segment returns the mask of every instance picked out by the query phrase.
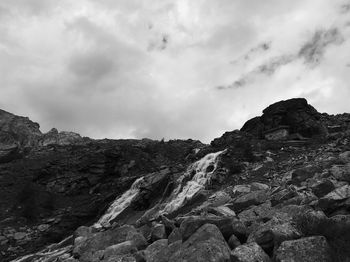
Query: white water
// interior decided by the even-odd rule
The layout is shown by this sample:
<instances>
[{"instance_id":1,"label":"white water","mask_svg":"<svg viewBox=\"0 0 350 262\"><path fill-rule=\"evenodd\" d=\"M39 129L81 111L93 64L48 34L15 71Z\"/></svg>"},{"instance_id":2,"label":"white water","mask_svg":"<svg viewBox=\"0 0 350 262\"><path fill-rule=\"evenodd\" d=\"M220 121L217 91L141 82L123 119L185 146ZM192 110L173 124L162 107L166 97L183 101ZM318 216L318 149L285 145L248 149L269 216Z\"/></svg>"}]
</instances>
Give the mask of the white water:
<instances>
[{"instance_id":1,"label":"white water","mask_svg":"<svg viewBox=\"0 0 350 262\"><path fill-rule=\"evenodd\" d=\"M11 261L12 262L29 262L27 261L43 262L60 261L60 257L63 256L70 256L70 253L73 247L74 246L70 245L64 246L66 242L70 241L73 237L71 234L70 236L66 238L60 242L56 244L49 245L48 247L41 251L36 253L27 255L16 259Z\"/></svg>"},{"instance_id":2,"label":"white water","mask_svg":"<svg viewBox=\"0 0 350 262\"><path fill-rule=\"evenodd\" d=\"M128 190L121 196L117 198L116 199L111 205L108 209L106 213L92 226L98 228L99 228L103 226L108 226L110 221L117 217L120 213L126 209L140 192L140 187L144 181L144 177L141 177L134 182L129 190Z\"/></svg>"},{"instance_id":3,"label":"white water","mask_svg":"<svg viewBox=\"0 0 350 262\"><path fill-rule=\"evenodd\" d=\"M166 205L161 213L170 213L176 210L185 204L187 200L192 198L196 193L203 189L210 183L211 177L217 167L218 157L226 150L208 154L201 159L189 166L185 174L180 177L177 181L179 185L173 192L170 198L170 202L166 204ZM213 167L212 171L207 172L207 168L212 165ZM188 181L184 186L183 184L186 179L190 179L193 174L192 179Z\"/></svg>"}]
</instances>

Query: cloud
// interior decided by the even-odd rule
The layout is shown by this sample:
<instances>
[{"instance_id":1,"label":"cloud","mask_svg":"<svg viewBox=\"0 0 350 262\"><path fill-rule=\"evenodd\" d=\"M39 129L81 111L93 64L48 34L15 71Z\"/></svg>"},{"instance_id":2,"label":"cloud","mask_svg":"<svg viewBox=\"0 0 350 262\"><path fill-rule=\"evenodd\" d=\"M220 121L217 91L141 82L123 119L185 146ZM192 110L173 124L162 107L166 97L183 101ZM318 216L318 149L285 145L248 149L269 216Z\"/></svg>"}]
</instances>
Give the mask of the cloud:
<instances>
[{"instance_id":1,"label":"cloud","mask_svg":"<svg viewBox=\"0 0 350 262\"><path fill-rule=\"evenodd\" d=\"M320 64L328 46L332 44L335 45L341 45L344 41L344 39L338 28L331 28L327 30L317 30L313 35L310 40L303 44L296 54L287 54L266 59L263 63L259 65L251 71L245 74L231 84L226 86L221 85L216 87L218 90L233 89L241 88L254 81L257 75L262 75L271 76L279 69L299 59L303 59L304 63L310 67L314 67ZM258 55L270 49L270 45L263 43L256 47L251 49L248 53L243 56L245 61L250 60L252 55ZM239 64L241 60L236 60L233 64Z\"/></svg>"},{"instance_id":2,"label":"cloud","mask_svg":"<svg viewBox=\"0 0 350 262\"><path fill-rule=\"evenodd\" d=\"M344 39L343 37L337 28L332 28L327 30L319 30L315 32L311 40L304 44L300 50L298 54L299 57L304 59L305 63L306 63L312 66L319 64L324 54L326 48L331 44L339 45L343 43Z\"/></svg>"},{"instance_id":3,"label":"cloud","mask_svg":"<svg viewBox=\"0 0 350 262\"><path fill-rule=\"evenodd\" d=\"M55 126L60 130L72 130L94 138L184 138L200 139L207 142L226 131L238 128L249 118L259 114L264 107L277 100L303 95L322 111L336 112L348 110L349 54L350 30L346 25L348 17L344 6L349 1L337 0L270 0L266 1L256 0L197 0L154 0L103 1L91 0L2 0L0 6L0 108L26 116L41 124L43 132Z\"/></svg>"}]
</instances>

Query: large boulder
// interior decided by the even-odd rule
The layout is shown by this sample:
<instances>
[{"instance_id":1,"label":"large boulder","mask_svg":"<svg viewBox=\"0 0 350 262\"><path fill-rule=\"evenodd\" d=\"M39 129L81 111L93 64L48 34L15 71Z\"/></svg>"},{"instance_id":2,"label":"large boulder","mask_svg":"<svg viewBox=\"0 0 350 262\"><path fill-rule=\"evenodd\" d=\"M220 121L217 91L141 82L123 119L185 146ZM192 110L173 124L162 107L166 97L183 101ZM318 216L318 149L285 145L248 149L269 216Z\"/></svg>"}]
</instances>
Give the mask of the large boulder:
<instances>
[{"instance_id":1,"label":"large boulder","mask_svg":"<svg viewBox=\"0 0 350 262\"><path fill-rule=\"evenodd\" d=\"M331 257L330 248L325 237L321 236L312 236L314 237L309 237L296 240L287 241L283 242L275 253L275 262L314 262L316 261L321 262L330 262L332 261Z\"/></svg>"},{"instance_id":2,"label":"large boulder","mask_svg":"<svg viewBox=\"0 0 350 262\"><path fill-rule=\"evenodd\" d=\"M332 191L320 199L319 198L318 204L321 209L325 211L332 211L338 207L344 206L342 205L348 206L350 203L346 203L346 200L350 198L350 187L349 185L345 185Z\"/></svg>"},{"instance_id":3,"label":"large boulder","mask_svg":"<svg viewBox=\"0 0 350 262\"><path fill-rule=\"evenodd\" d=\"M180 226L180 230L182 234L182 240L185 241L201 227L205 224L212 224L217 226L225 238L228 239L231 235L236 233L236 234L240 235L238 231L242 231L240 227L241 223L237 222L237 219L232 218L228 217L212 217L190 216L185 218L182 222Z\"/></svg>"},{"instance_id":4,"label":"large boulder","mask_svg":"<svg viewBox=\"0 0 350 262\"><path fill-rule=\"evenodd\" d=\"M231 262L269 262L271 261L269 257L264 251L257 243L253 242L251 243L239 246L232 251L231 254Z\"/></svg>"},{"instance_id":5,"label":"large boulder","mask_svg":"<svg viewBox=\"0 0 350 262\"><path fill-rule=\"evenodd\" d=\"M169 257L169 262L187 261L198 262L205 262L209 261L216 262L230 262L230 249L219 229L215 225L211 224L205 224L194 233L190 238L186 240L176 252Z\"/></svg>"},{"instance_id":6,"label":"large boulder","mask_svg":"<svg viewBox=\"0 0 350 262\"><path fill-rule=\"evenodd\" d=\"M328 132L326 127L321 120L321 114L317 112L317 110L307 103L306 99L302 98L295 98L275 103L263 110L263 115L252 119L246 122L242 128L241 131L247 132L258 137L263 137L264 132L283 126L287 127L291 134L299 134L304 137L325 136Z\"/></svg>"},{"instance_id":7,"label":"large boulder","mask_svg":"<svg viewBox=\"0 0 350 262\"><path fill-rule=\"evenodd\" d=\"M249 243L254 242L260 245L265 251L269 253L275 249L284 241L289 240L301 238L301 234L298 229L294 226L292 222L284 219L273 218L273 219L258 227L249 235L247 242Z\"/></svg>"},{"instance_id":8,"label":"large boulder","mask_svg":"<svg viewBox=\"0 0 350 262\"><path fill-rule=\"evenodd\" d=\"M260 191L254 191L243 195L237 198L232 202L232 206L235 212L239 212L251 206L255 205L259 205L267 201L269 197L269 195L267 191L263 190L258 190Z\"/></svg>"},{"instance_id":9,"label":"large boulder","mask_svg":"<svg viewBox=\"0 0 350 262\"><path fill-rule=\"evenodd\" d=\"M80 261L87 262L89 261L97 256L99 257L103 255L103 251L108 247L128 241L130 241L130 245L134 245L137 249L141 249L147 246L147 243L143 235L137 232L137 230L132 226L126 225L118 228L96 233L92 234L87 237L79 237L79 240L75 242L73 253L75 257L79 258Z\"/></svg>"}]
</instances>

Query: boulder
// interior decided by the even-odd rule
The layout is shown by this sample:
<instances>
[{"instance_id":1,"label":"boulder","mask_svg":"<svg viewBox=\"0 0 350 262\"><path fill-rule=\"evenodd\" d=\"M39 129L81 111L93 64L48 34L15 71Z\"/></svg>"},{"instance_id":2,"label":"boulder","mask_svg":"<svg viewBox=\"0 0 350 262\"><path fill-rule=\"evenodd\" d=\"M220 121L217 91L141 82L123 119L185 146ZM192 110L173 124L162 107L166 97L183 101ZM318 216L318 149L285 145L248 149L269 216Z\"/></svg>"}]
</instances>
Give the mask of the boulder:
<instances>
[{"instance_id":1,"label":"boulder","mask_svg":"<svg viewBox=\"0 0 350 262\"><path fill-rule=\"evenodd\" d=\"M184 241L186 240L195 232L201 227L205 224L213 224L217 226L225 238L228 239L235 232L234 227L234 223L235 219L228 217L218 217L212 216L214 217L196 216L189 216L184 219L180 226L180 228L182 235L182 240Z\"/></svg>"},{"instance_id":2,"label":"boulder","mask_svg":"<svg viewBox=\"0 0 350 262\"><path fill-rule=\"evenodd\" d=\"M157 224L152 227L151 236L151 241L153 242L157 240L164 239L168 238L167 237L165 226L162 224Z\"/></svg>"},{"instance_id":3,"label":"boulder","mask_svg":"<svg viewBox=\"0 0 350 262\"><path fill-rule=\"evenodd\" d=\"M241 243L239 239L234 235L231 235L231 236L227 242L229 246L231 249L232 250L241 245Z\"/></svg>"},{"instance_id":4,"label":"boulder","mask_svg":"<svg viewBox=\"0 0 350 262\"><path fill-rule=\"evenodd\" d=\"M168 238L168 242L169 244L173 243L177 241L182 241L182 234L180 229L179 228L175 228L171 233Z\"/></svg>"},{"instance_id":5,"label":"boulder","mask_svg":"<svg viewBox=\"0 0 350 262\"><path fill-rule=\"evenodd\" d=\"M321 209L327 211L336 209L337 207L342 205L343 202L349 198L350 198L350 187L349 185L345 185L341 187L334 190L326 195L320 199L319 198L318 204Z\"/></svg>"},{"instance_id":6,"label":"boulder","mask_svg":"<svg viewBox=\"0 0 350 262\"><path fill-rule=\"evenodd\" d=\"M271 197L271 202L272 206L274 206L283 203L283 202L299 195L298 194L293 188L283 188L285 189L280 189L280 190L273 193Z\"/></svg>"},{"instance_id":7,"label":"boulder","mask_svg":"<svg viewBox=\"0 0 350 262\"><path fill-rule=\"evenodd\" d=\"M311 188L313 193L319 198L324 196L335 189L335 187L332 181L328 179L324 179L324 180L319 181L312 185Z\"/></svg>"},{"instance_id":8,"label":"boulder","mask_svg":"<svg viewBox=\"0 0 350 262\"><path fill-rule=\"evenodd\" d=\"M168 244L168 240L166 239L161 239L156 241L147 247L144 253L145 255L145 260L148 262L167 262L168 257L169 255Z\"/></svg>"},{"instance_id":9,"label":"boulder","mask_svg":"<svg viewBox=\"0 0 350 262\"><path fill-rule=\"evenodd\" d=\"M239 198L234 199L232 203L232 207L233 207L235 212L239 212L251 206L255 205L259 205L267 201L269 196L269 194L264 190L260 190L258 191L254 191L243 195L238 197Z\"/></svg>"},{"instance_id":10,"label":"boulder","mask_svg":"<svg viewBox=\"0 0 350 262\"><path fill-rule=\"evenodd\" d=\"M74 256L79 258L80 261L87 262L91 260L95 255L96 252L100 257L99 251L103 251L105 248L127 241L131 241L137 249L141 249L147 246L147 242L142 234L138 233L136 229L132 226L126 225L121 227L109 230L102 232L95 233L87 237L84 237L82 240L75 243L73 252Z\"/></svg>"},{"instance_id":11,"label":"boulder","mask_svg":"<svg viewBox=\"0 0 350 262\"><path fill-rule=\"evenodd\" d=\"M241 222L242 221L246 226L250 226L252 223L259 222L265 222L269 220L273 217L274 213L275 212L271 209L271 205L268 200L267 202L262 204L258 206L253 206L241 212L238 216Z\"/></svg>"},{"instance_id":12,"label":"boulder","mask_svg":"<svg viewBox=\"0 0 350 262\"><path fill-rule=\"evenodd\" d=\"M345 162L350 162L350 151L346 151L341 153L340 152L339 157L340 159Z\"/></svg>"},{"instance_id":13,"label":"boulder","mask_svg":"<svg viewBox=\"0 0 350 262\"><path fill-rule=\"evenodd\" d=\"M276 262L287 262L291 261L296 262L332 262L330 251L331 253L330 248L325 237L321 236L315 236L311 237L303 238L296 240L292 240L283 242L274 254Z\"/></svg>"},{"instance_id":14,"label":"boulder","mask_svg":"<svg viewBox=\"0 0 350 262\"><path fill-rule=\"evenodd\" d=\"M301 238L301 234L292 223L293 222L282 219L274 218L269 221L256 228L249 236L247 242L249 243L254 242L260 245L265 251L269 253L275 249L284 241L289 240Z\"/></svg>"},{"instance_id":15,"label":"boulder","mask_svg":"<svg viewBox=\"0 0 350 262\"><path fill-rule=\"evenodd\" d=\"M132 241L127 241L108 247L104 250L103 259L106 260L117 257L123 255L128 254L132 254L137 252L137 249L135 245Z\"/></svg>"},{"instance_id":16,"label":"boulder","mask_svg":"<svg viewBox=\"0 0 350 262\"><path fill-rule=\"evenodd\" d=\"M271 261L269 257L260 246L256 243L252 242L252 243L245 244L237 247L231 253L231 262L269 262Z\"/></svg>"},{"instance_id":17,"label":"boulder","mask_svg":"<svg viewBox=\"0 0 350 262\"><path fill-rule=\"evenodd\" d=\"M299 168L295 170L292 172L291 183L296 185L300 185L301 183L309 178L312 178L316 173L320 171L321 170L317 167L313 166L306 166L308 167Z\"/></svg>"},{"instance_id":18,"label":"boulder","mask_svg":"<svg viewBox=\"0 0 350 262\"><path fill-rule=\"evenodd\" d=\"M206 224L201 227L182 244L181 247L170 256L168 261L171 262L185 261L200 262L205 262L209 261L216 262L230 262L230 249L225 240L218 227L212 224Z\"/></svg>"},{"instance_id":19,"label":"boulder","mask_svg":"<svg viewBox=\"0 0 350 262\"><path fill-rule=\"evenodd\" d=\"M343 181L350 182L350 163L345 164L347 165L335 165L331 167L330 172L333 176L335 178L340 181Z\"/></svg>"}]
</instances>

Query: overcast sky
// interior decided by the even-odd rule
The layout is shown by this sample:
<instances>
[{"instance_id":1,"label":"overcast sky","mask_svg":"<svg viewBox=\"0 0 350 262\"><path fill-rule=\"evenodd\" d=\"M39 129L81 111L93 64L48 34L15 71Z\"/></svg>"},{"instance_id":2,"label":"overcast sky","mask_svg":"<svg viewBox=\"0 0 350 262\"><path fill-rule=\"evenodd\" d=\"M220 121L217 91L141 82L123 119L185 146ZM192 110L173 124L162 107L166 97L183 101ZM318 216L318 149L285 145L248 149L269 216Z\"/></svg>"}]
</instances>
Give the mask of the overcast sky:
<instances>
[{"instance_id":1,"label":"overcast sky","mask_svg":"<svg viewBox=\"0 0 350 262\"><path fill-rule=\"evenodd\" d=\"M20 115L29 116L32 120L40 123L42 132L46 132L53 127L77 132L84 136L96 138L141 138L146 137L158 139L191 138L208 142L228 131L240 128L246 120L260 114L265 107L274 102L294 97L305 97L318 111L333 113L350 112L350 0L141 0L0 0L0 108Z\"/></svg>"}]
</instances>

